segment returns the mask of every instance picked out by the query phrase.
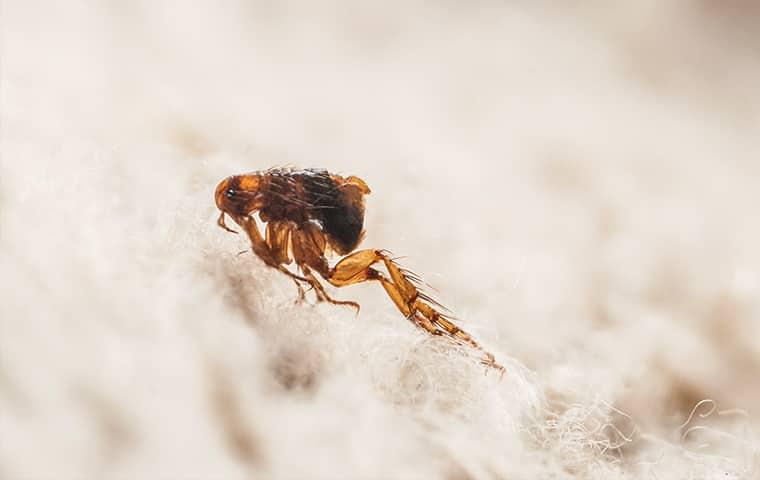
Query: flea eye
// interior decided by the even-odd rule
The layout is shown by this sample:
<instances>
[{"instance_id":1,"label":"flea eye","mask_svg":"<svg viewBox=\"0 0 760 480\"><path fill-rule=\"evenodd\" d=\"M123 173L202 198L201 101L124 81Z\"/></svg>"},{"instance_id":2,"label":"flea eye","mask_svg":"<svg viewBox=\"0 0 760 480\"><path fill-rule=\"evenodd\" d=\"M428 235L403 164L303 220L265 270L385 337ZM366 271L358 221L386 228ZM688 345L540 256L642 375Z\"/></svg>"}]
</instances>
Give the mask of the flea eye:
<instances>
[{"instance_id":1,"label":"flea eye","mask_svg":"<svg viewBox=\"0 0 760 480\"><path fill-rule=\"evenodd\" d=\"M229 199L231 199L235 197L236 193L237 192L233 189L228 189L226 192L226 197Z\"/></svg>"}]
</instances>

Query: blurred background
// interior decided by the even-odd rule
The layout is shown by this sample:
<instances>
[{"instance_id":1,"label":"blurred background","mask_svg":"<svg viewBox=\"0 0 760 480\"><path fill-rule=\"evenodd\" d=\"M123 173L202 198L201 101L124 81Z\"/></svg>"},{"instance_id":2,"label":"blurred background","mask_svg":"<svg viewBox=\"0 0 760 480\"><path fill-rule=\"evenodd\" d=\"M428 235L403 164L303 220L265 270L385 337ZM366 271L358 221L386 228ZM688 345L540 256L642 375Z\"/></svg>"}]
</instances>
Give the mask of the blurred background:
<instances>
[{"instance_id":1,"label":"blurred background","mask_svg":"<svg viewBox=\"0 0 760 480\"><path fill-rule=\"evenodd\" d=\"M439 1L35 1L2 0L0 12L0 478L759 478L760 458L760 4L748 0L659 2ZM212 189L224 176L280 165L322 167L368 182L365 247L390 249L432 285L465 327L509 368L502 381L469 364L465 353L412 329L375 284L332 292L363 303L361 315L326 305L295 305L293 284L241 251L246 241L216 228Z\"/></svg>"}]
</instances>

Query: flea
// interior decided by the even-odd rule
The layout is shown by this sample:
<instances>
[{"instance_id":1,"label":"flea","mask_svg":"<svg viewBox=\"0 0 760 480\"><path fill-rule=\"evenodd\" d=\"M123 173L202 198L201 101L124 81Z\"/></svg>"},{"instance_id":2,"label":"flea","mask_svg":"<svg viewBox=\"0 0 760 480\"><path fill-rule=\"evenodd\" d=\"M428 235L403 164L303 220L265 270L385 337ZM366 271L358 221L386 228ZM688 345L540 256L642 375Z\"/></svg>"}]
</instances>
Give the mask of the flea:
<instances>
[{"instance_id":1,"label":"flea","mask_svg":"<svg viewBox=\"0 0 760 480\"><path fill-rule=\"evenodd\" d=\"M305 297L304 285L313 288L318 301L360 309L359 303L351 301L337 300L331 297L315 273L331 285L341 287L368 281L379 281L400 312L415 325L432 335L445 336L482 352L481 363L504 373L504 368L467 333L455 325L448 310L422 290L423 281L416 274L400 266L387 250L357 249L364 236L364 196L370 193L368 185L356 176L343 177L321 169L276 168L228 177L218 184L215 193L216 204L221 212L217 222L220 227L237 234L225 224L225 214L244 230L250 239L253 252L267 265L290 277L297 285L300 300ZM332 268L326 258L334 253L342 257ZM255 218L256 213L263 226L263 235ZM297 274L286 267L294 262ZM387 273L380 270L383 265Z\"/></svg>"}]
</instances>

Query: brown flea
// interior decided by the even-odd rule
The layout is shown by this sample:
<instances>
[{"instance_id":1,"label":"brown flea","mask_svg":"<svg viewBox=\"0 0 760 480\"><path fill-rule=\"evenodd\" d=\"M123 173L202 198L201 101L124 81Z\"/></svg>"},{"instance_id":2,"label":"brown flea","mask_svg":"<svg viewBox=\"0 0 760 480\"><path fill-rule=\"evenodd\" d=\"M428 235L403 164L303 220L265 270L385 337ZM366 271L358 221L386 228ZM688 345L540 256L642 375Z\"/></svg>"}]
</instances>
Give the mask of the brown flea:
<instances>
[{"instance_id":1,"label":"brown flea","mask_svg":"<svg viewBox=\"0 0 760 480\"><path fill-rule=\"evenodd\" d=\"M215 202L221 212L217 224L226 230L237 233L225 224L226 214L247 233L252 245L252 251L268 265L289 276L297 286L300 300L306 296L302 284L312 287L318 300L352 307L359 311L359 304L352 301L341 301L332 299L312 271L334 286L341 287L371 280L379 281L400 312L418 327L433 335L444 335L483 352L482 363L503 373L505 369L469 335L454 324L447 310L421 290L421 280L413 273L400 267L387 251L370 249L355 251L363 237L364 196L371 191L363 180L355 176L343 177L321 169L302 169L277 168L227 177L220 182L215 191ZM344 256L331 268L326 257L331 251ZM264 227L263 236L254 217L257 212ZM294 261L300 274L293 273L287 267ZM385 266L387 274L373 267L381 264Z\"/></svg>"}]
</instances>

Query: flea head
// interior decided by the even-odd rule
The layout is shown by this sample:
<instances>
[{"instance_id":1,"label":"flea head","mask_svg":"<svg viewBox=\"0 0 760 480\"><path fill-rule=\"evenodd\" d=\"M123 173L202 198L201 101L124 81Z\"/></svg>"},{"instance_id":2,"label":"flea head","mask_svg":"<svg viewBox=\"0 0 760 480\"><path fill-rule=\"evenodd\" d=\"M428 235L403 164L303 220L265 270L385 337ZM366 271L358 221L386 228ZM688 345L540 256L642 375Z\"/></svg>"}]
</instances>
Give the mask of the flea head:
<instances>
[{"instance_id":1,"label":"flea head","mask_svg":"<svg viewBox=\"0 0 760 480\"><path fill-rule=\"evenodd\" d=\"M261 182L261 177L257 174L248 174L227 177L218 184L215 191L215 201L218 208L222 212L219 219L219 225L225 229L229 230L224 223L224 215L227 214L237 221L242 217L248 216L263 207L262 196L259 191L259 187Z\"/></svg>"},{"instance_id":2,"label":"flea head","mask_svg":"<svg viewBox=\"0 0 760 480\"><path fill-rule=\"evenodd\" d=\"M215 195L216 206L222 211L234 217L250 215L262 207L262 197L259 191L260 179L260 175L256 174L240 175L228 177L220 182L216 188Z\"/></svg>"}]
</instances>

